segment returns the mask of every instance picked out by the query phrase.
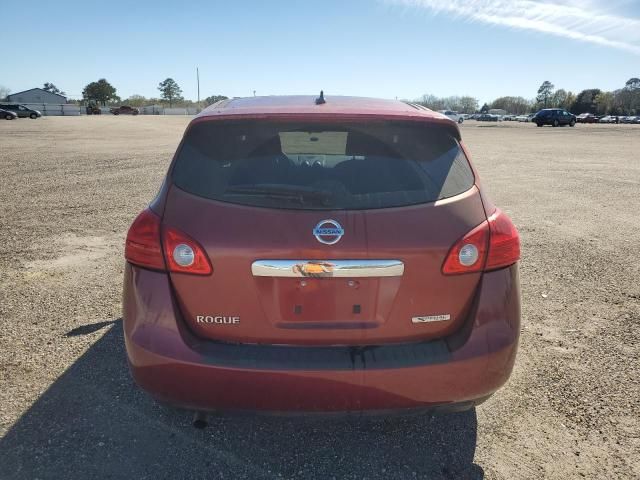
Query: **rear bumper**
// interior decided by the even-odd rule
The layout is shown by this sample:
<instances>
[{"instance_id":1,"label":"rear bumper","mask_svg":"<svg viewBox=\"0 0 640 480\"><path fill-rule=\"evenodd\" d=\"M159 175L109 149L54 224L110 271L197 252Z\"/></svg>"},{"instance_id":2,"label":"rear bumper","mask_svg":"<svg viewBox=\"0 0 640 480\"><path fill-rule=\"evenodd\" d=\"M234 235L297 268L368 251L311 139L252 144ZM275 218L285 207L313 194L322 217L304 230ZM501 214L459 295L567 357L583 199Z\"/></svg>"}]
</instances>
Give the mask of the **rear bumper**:
<instances>
[{"instance_id":1,"label":"rear bumper","mask_svg":"<svg viewBox=\"0 0 640 480\"><path fill-rule=\"evenodd\" d=\"M204 410L240 410L282 412L327 412L419 409L430 408L468 408L488 397L507 381L514 363L520 326L520 300L517 266L484 274L472 315L464 329L447 339L413 344L360 347L297 347L224 344L198 339L188 331L173 304L171 288L167 275L126 265L123 308L126 347L133 376L138 384L156 398L183 407Z\"/></svg>"}]
</instances>

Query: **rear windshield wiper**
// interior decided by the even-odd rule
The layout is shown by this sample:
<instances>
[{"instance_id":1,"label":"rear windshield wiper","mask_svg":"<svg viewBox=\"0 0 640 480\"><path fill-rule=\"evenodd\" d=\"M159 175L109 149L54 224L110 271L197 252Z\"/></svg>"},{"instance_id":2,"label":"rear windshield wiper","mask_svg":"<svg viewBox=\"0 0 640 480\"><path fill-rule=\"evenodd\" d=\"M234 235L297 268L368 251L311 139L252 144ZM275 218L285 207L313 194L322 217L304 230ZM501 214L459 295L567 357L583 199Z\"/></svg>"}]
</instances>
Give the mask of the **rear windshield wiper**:
<instances>
[{"instance_id":1,"label":"rear windshield wiper","mask_svg":"<svg viewBox=\"0 0 640 480\"><path fill-rule=\"evenodd\" d=\"M297 201L302 204L307 200L318 200L325 206L334 193L330 191L314 189L310 187L298 186L289 186L262 184L260 185L234 185L226 189L224 193L258 196L262 196L270 198Z\"/></svg>"}]
</instances>

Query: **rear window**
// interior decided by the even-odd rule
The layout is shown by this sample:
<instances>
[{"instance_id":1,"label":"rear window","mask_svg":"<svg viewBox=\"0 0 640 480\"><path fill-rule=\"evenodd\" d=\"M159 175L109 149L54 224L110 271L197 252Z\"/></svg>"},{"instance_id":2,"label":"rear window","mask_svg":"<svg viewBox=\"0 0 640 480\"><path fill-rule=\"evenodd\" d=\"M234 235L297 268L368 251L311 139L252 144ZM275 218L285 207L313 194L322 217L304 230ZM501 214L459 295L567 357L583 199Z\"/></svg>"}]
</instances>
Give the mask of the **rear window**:
<instances>
[{"instance_id":1,"label":"rear window","mask_svg":"<svg viewBox=\"0 0 640 480\"><path fill-rule=\"evenodd\" d=\"M446 128L395 122L323 124L284 123L259 121L225 122L196 123L189 131L178 154L172 174L174 185L192 194L223 202L272 208L324 210L388 208L430 202L460 194L473 186L475 177L456 138Z\"/></svg>"}]
</instances>

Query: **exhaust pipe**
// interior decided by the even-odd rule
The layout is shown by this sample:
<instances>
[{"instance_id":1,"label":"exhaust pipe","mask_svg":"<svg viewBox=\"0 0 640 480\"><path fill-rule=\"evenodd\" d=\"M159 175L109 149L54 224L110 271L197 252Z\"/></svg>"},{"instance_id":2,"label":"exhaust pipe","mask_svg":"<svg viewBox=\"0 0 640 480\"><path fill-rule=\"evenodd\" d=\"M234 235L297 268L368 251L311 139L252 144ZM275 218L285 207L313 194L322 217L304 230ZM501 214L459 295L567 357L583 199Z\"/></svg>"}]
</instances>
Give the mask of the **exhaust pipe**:
<instances>
[{"instance_id":1,"label":"exhaust pipe","mask_svg":"<svg viewBox=\"0 0 640 480\"><path fill-rule=\"evenodd\" d=\"M199 411L194 412L194 416L192 424L196 429L205 429L208 425L208 414L205 412Z\"/></svg>"}]
</instances>

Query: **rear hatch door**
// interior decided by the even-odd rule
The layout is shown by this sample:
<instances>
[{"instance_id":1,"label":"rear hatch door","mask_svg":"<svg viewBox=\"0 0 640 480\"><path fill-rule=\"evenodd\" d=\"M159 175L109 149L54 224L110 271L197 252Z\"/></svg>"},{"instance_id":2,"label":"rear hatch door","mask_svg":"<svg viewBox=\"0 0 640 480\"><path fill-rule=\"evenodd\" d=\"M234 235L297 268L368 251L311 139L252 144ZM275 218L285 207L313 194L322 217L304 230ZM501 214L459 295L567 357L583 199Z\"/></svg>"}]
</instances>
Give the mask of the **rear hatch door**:
<instances>
[{"instance_id":1,"label":"rear hatch door","mask_svg":"<svg viewBox=\"0 0 640 480\"><path fill-rule=\"evenodd\" d=\"M361 345L414 341L445 336L459 327L469 309L481 274L443 276L440 268L453 243L486 218L472 172L456 139L438 127L392 122L367 123L205 122L190 129L177 157L163 222L186 233L202 245L212 262L213 274L205 277L174 272L171 277L177 301L186 323L202 338L248 343L326 345Z\"/></svg>"}]
</instances>

